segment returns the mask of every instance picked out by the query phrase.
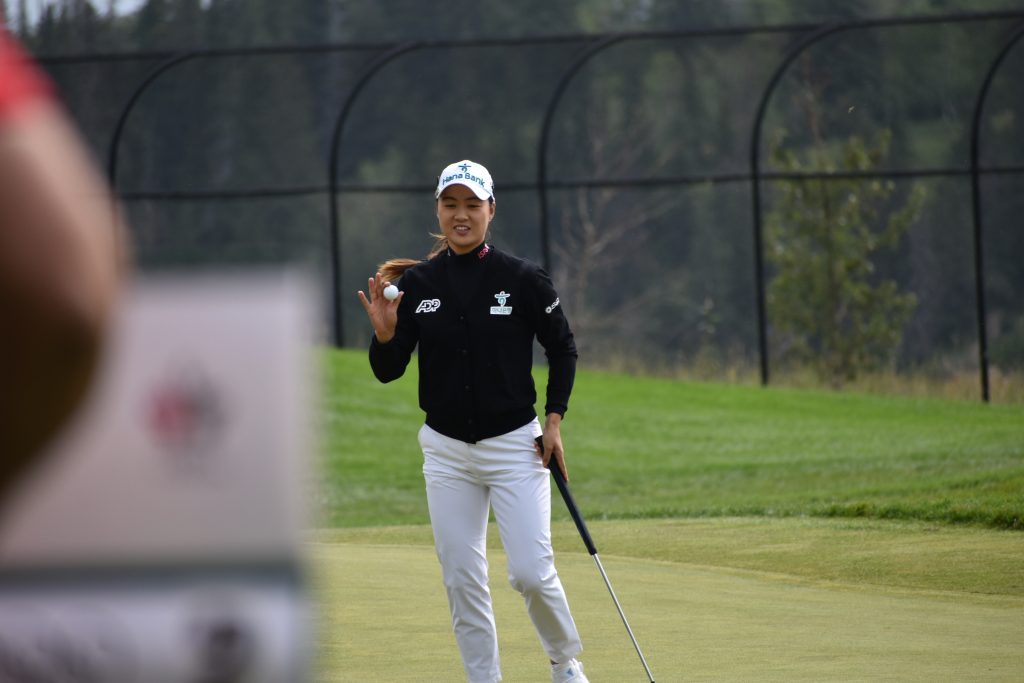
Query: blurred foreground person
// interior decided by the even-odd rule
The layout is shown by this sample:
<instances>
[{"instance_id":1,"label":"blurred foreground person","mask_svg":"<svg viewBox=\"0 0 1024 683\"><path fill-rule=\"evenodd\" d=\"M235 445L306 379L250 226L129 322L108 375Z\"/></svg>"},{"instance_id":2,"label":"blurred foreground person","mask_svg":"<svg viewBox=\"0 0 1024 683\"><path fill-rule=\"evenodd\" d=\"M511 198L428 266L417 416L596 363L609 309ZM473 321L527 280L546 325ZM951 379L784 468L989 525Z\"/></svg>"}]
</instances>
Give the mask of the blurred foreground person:
<instances>
[{"instance_id":1,"label":"blurred foreground person","mask_svg":"<svg viewBox=\"0 0 1024 683\"><path fill-rule=\"evenodd\" d=\"M120 287L119 239L123 232L116 221L110 192L55 97L51 84L0 24L0 503L8 496L17 479L38 456L83 399L98 364L108 322Z\"/></svg>"},{"instance_id":2,"label":"blurred foreground person","mask_svg":"<svg viewBox=\"0 0 1024 683\"><path fill-rule=\"evenodd\" d=\"M282 683L308 680L312 636L303 555L309 476L305 468L314 447L306 355L313 325L314 296L301 274L275 271L151 278L119 296L121 231L111 193L54 97L52 88L9 36L0 32L0 607L0 681L94 681L100 683Z\"/></svg>"}]
</instances>

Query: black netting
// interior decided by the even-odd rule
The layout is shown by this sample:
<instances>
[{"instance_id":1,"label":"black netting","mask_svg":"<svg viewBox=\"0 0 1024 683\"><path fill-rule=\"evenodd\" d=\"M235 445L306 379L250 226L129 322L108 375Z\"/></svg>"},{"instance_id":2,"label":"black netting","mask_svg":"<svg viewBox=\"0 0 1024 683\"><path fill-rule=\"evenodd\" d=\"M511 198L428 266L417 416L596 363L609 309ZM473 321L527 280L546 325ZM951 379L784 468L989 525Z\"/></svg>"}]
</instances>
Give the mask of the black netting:
<instances>
[{"instance_id":1,"label":"black netting","mask_svg":"<svg viewBox=\"0 0 1024 683\"><path fill-rule=\"evenodd\" d=\"M363 345L370 331L354 294L386 257L425 255L436 227L431 191L441 167L460 158L477 159L494 174L498 206L493 242L549 266L588 362L719 378L755 380L760 366L759 286L764 287L767 365L775 378L815 374L820 382L844 383L871 374L971 377L976 387L980 358L971 174L971 127L982 82L1017 25L1008 19L859 25L836 30L808 47L782 72L759 124L756 110L776 69L814 26L628 36L593 54L559 94L557 86L571 64L603 36L425 43L403 51L367 80L344 121L331 170L332 137L344 104L367 68L399 43L201 52L175 63L147 86L128 115L115 149L115 127L134 91L168 55L53 61L46 65L102 163L116 162L115 185L125 198L141 269L279 262L312 264L327 284L335 261L342 277L326 320L340 307L345 345ZM1019 226L1024 178L1024 103L1019 86L1024 48L1017 45L1000 65L980 115L980 210L989 357L1004 384L1024 368L1024 235ZM331 171L336 172L339 252L331 255ZM762 226L764 278L756 278L755 224ZM756 150L762 201L754 206L751 162ZM544 158L539 157L546 113L555 99ZM537 184L542 163L547 185L545 212ZM761 147L750 149L758 125Z\"/></svg>"}]
</instances>

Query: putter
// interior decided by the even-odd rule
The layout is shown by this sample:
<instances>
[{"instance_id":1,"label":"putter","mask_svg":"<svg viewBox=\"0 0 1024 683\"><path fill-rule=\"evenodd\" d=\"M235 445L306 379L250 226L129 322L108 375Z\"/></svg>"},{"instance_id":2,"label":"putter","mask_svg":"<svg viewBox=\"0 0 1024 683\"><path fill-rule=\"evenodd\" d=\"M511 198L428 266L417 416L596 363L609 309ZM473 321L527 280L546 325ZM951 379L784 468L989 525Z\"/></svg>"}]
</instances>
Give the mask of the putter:
<instances>
[{"instance_id":1,"label":"putter","mask_svg":"<svg viewBox=\"0 0 1024 683\"><path fill-rule=\"evenodd\" d=\"M630 626L599 558L597 549L589 532L563 474L557 463L556 458L552 456L548 465L557 486L582 539L589 553L593 558L611 596L620 617L645 670L649 683L655 683L652 673ZM542 437L537 437L537 442L543 451Z\"/></svg>"}]
</instances>

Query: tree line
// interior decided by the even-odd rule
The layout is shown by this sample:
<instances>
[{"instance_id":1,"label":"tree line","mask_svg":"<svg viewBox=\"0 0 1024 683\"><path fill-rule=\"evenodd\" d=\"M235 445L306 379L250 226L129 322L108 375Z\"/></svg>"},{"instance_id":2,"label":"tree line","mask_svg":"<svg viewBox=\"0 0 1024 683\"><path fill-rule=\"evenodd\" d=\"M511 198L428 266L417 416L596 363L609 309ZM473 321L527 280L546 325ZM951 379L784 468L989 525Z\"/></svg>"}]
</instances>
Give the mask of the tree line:
<instances>
[{"instance_id":1,"label":"tree line","mask_svg":"<svg viewBox=\"0 0 1024 683\"><path fill-rule=\"evenodd\" d=\"M141 51L151 55L134 61L48 64L74 116L104 161L118 114L135 86L170 52L206 47L334 43L366 46L346 51L196 59L169 72L140 100L125 129L118 158L118 188L128 196L138 258L144 268L206 264L302 261L327 270L325 179L332 124L357 74L388 45L400 40L585 34L616 27L643 30L813 20L798 2L751 3L599 2L446 3L237 0L146 0L132 13L119 12L119 2L45 2L31 24L27 2L6 0L6 14L35 54L48 55ZM588 357L648 369L692 366L717 376L757 362L750 187L742 181L688 182L689 177L747 173L753 108L796 32L623 42L592 60L571 84L554 118L548 154L554 251L553 273ZM770 346L776 366L811 367L833 385L873 370L945 372L977 363L969 181L961 176L763 182ZM495 174L499 208L493 240L531 258L540 258L535 180L540 119L563 70L588 42L422 49L389 65L368 85L343 132L340 156L343 296L384 258L425 254L433 221L429 189L437 170L455 158L477 158ZM966 168L970 118L981 79L1009 25L1001 21L850 31L807 51L780 83L766 116L762 172ZM1007 173L984 180L985 255L992 361L1005 370L1024 368L1024 238L1015 223L1021 176ZM983 165L1014 165L1024 101L1014 84L1024 58L1010 56L994 86L983 122ZM975 3L901 2L904 13L979 9ZM873 15L884 2L846 2L830 20ZM346 310L347 343L361 344L367 333L355 305ZM423 192L354 191L383 185L422 188ZM147 199L153 191L191 195L184 199ZM668 177L684 179L675 184L639 183ZM203 191L237 196L211 199L195 196Z\"/></svg>"}]
</instances>

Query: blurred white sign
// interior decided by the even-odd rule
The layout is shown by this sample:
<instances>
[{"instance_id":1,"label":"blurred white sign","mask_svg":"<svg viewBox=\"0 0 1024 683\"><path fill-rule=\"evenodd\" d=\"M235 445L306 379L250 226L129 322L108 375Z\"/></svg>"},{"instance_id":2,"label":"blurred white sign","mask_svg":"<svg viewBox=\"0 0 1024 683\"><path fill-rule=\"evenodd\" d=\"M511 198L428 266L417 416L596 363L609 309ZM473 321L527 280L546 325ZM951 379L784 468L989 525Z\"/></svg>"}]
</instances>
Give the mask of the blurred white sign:
<instances>
[{"instance_id":1,"label":"blurred white sign","mask_svg":"<svg viewBox=\"0 0 1024 683\"><path fill-rule=\"evenodd\" d=\"M54 681L168 683L284 682L304 679L309 636L304 597L301 550L312 449L311 333L316 302L304 280L287 274L164 279L141 282L128 294L92 398L42 466L26 481L0 519L0 681Z\"/></svg>"}]
</instances>

